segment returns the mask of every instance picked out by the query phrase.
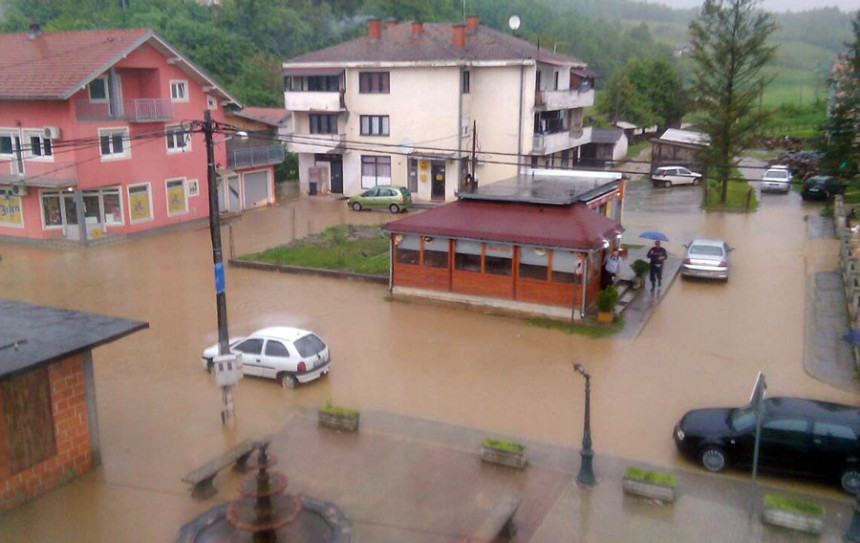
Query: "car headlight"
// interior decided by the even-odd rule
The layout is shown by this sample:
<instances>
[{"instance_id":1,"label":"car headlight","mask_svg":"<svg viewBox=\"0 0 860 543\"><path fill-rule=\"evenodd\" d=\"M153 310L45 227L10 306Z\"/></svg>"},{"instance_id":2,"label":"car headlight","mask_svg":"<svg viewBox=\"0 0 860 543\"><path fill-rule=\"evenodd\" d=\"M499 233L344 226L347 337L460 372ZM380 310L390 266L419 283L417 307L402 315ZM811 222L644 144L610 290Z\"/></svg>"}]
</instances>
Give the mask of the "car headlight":
<instances>
[{"instance_id":1,"label":"car headlight","mask_svg":"<svg viewBox=\"0 0 860 543\"><path fill-rule=\"evenodd\" d=\"M677 430L676 428L676 436L679 441L683 441L685 437L685 435L682 429L678 428Z\"/></svg>"}]
</instances>

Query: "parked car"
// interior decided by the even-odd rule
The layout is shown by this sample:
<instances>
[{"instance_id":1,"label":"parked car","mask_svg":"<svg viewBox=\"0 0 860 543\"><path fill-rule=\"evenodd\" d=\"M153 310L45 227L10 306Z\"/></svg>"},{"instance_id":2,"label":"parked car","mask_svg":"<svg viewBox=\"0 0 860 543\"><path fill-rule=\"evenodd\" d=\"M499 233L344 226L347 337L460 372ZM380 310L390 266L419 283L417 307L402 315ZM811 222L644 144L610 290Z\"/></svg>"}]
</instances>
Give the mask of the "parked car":
<instances>
[{"instance_id":1,"label":"parked car","mask_svg":"<svg viewBox=\"0 0 860 543\"><path fill-rule=\"evenodd\" d=\"M377 186L367 190L358 196L354 196L348 199L347 205L355 211L360 211L364 209L371 209L375 208L382 209L386 208L393 214L407 210L412 204L411 194L408 188L404 187L382 186Z\"/></svg>"},{"instance_id":2,"label":"parked car","mask_svg":"<svg viewBox=\"0 0 860 543\"><path fill-rule=\"evenodd\" d=\"M802 185L801 196L803 200L826 200L834 195L843 193L845 189L845 185L832 176L820 175L809 177Z\"/></svg>"},{"instance_id":3,"label":"parked car","mask_svg":"<svg viewBox=\"0 0 860 543\"><path fill-rule=\"evenodd\" d=\"M761 424L760 451L758 465L759 469L785 474L800 474L824 477L838 482L845 491L854 494L860 487L860 409L849 406L806 399L773 397L764 400ZM683 416L675 427L673 438L680 453L700 463L707 471L720 472L730 466L751 467L753 459L756 423L756 418L751 406L736 408L709 408L690 411Z\"/></svg>"},{"instance_id":4,"label":"parked car","mask_svg":"<svg viewBox=\"0 0 860 543\"><path fill-rule=\"evenodd\" d=\"M306 383L329 373L331 358L330 351L326 344L317 335L308 331L290 327L270 327L258 330L246 337L233 338L229 340L230 353L241 355L242 373L247 376L254 376L275 379L285 388L294 388L299 383ZM203 368L211 372L214 357L218 355L218 343L204 349L202 356Z\"/></svg>"},{"instance_id":5,"label":"parked car","mask_svg":"<svg viewBox=\"0 0 860 543\"><path fill-rule=\"evenodd\" d=\"M712 239L695 239L688 245L680 270L682 277L693 277L728 280L729 274L730 259L729 254L732 250L724 241Z\"/></svg>"},{"instance_id":6,"label":"parked car","mask_svg":"<svg viewBox=\"0 0 860 543\"><path fill-rule=\"evenodd\" d=\"M651 176L652 183L656 187L660 186L668 188L674 185L687 184L698 185L702 178L702 174L690 170L681 166L663 166L655 169Z\"/></svg>"},{"instance_id":7,"label":"parked car","mask_svg":"<svg viewBox=\"0 0 860 543\"><path fill-rule=\"evenodd\" d=\"M761 191L772 191L785 193L789 192L792 176L789 167L780 165L769 168L764 174L762 178Z\"/></svg>"}]
</instances>

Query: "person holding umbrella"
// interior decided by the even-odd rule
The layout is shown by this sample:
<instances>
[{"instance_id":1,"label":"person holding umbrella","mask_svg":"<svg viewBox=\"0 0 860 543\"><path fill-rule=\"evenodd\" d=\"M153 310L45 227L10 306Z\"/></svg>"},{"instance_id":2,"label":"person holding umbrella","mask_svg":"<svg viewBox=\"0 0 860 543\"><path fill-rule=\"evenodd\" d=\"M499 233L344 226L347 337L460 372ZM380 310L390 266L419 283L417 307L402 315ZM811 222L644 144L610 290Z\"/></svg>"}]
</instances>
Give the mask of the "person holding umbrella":
<instances>
[{"instance_id":1,"label":"person holding umbrella","mask_svg":"<svg viewBox=\"0 0 860 543\"><path fill-rule=\"evenodd\" d=\"M661 240L655 240L654 245L647 253L647 257L649 260L649 275L651 286L651 291L653 292L655 288L655 280L658 287L662 287L662 279L663 265L668 256L666 250L661 245Z\"/></svg>"}]
</instances>

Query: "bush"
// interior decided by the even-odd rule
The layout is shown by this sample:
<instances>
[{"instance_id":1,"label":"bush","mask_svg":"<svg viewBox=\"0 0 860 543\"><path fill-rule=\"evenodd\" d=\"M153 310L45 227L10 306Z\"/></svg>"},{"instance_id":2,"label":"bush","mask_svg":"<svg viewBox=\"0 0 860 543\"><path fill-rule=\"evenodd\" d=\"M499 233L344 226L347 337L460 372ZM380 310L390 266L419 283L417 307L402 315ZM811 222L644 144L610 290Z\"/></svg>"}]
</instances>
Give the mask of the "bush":
<instances>
[{"instance_id":1,"label":"bush","mask_svg":"<svg viewBox=\"0 0 860 543\"><path fill-rule=\"evenodd\" d=\"M619 296L618 289L613 285L611 285L598 293L595 303L599 311L604 312L612 312L618 300Z\"/></svg>"},{"instance_id":2,"label":"bush","mask_svg":"<svg viewBox=\"0 0 860 543\"><path fill-rule=\"evenodd\" d=\"M824 517L824 508L815 503L806 501L800 499L787 497L778 495L766 495L765 502L766 506L791 512L810 515L820 517Z\"/></svg>"},{"instance_id":3,"label":"bush","mask_svg":"<svg viewBox=\"0 0 860 543\"><path fill-rule=\"evenodd\" d=\"M354 409L337 406L333 405L330 399L327 400L325 405L319 408L320 412L335 416L356 417L359 415L359 411Z\"/></svg>"},{"instance_id":4,"label":"bush","mask_svg":"<svg viewBox=\"0 0 860 543\"><path fill-rule=\"evenodd\" d=\"M626 470L625 477L643 482L673 487L676 485L676 479L674 475L651 471L640 470L634 467L630 467Z\"/></svg>"},{"instance_id":5,"label":"bush","mask_svg":"<svg viewBox=\"0 0 860 543\"><path fill-rule=\"evenodd\" d=\"M483 445L488 448L502 450L519 453L523 452L526 448L524 446L518 443L510 442L488 438L483 440Z\"/></svg>"},{"instance_id":6,"label":"bush","mask_svg":"<svg viewBox=\"0 0 860 543\"><path fill-rule=\"evenodd\" d=\"M637 277L641 277L649 272L650 266L648 262L642 259L638 259L631 264L631 268Z\"/></svg>"}]
</instances>

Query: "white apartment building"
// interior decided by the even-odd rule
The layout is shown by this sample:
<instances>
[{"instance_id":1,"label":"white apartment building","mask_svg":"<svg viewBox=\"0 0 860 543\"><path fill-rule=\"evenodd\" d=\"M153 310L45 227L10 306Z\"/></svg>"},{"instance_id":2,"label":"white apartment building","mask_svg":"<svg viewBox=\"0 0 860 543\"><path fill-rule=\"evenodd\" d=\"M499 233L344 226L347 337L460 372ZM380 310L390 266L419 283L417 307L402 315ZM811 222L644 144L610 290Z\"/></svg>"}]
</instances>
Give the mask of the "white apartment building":
<instances>
[{"instance_id":1,"label":"white apartment building","mask_svg":"<svg viewBox=\"0 0 860 543\"><path fill-rule=\"evenodd\" d=\"M407 186L418 200L453 200L458 191L468 190L472 175L482 184L517 175L519 167L569 168L578 161L581 147L591 141L591 127L583 127L583 108L593 104L593 77L583 62L480 25L477 16L469 16L464 24L383 23L378 19L370 20L367 36L285 61L285 108L293 113L293 131L289 136L288 150L298 153L301 190L308 191L311 179L324 191L353 195L376 185ZM473 126L476 130L477 164L472 163Z\"/></svg>"}]
</instances>

